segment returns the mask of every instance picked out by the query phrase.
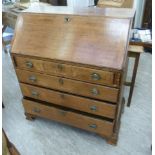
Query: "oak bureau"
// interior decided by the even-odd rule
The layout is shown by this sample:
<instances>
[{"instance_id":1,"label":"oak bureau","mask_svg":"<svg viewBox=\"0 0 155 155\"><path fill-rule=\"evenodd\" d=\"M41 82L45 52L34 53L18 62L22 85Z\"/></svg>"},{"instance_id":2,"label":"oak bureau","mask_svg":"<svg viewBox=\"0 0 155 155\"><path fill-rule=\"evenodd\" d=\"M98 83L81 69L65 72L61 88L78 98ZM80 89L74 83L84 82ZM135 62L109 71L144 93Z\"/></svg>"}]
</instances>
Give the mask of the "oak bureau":
<instances>
[{"instance_id":1,"label":"oak bureau","mask_svg":"<svg viewBox=\"0 0 155 155\"><path fill-rule=\"evenodd\" d=\"M35 13L30 12L22 13L18 16L15 31L15 35L12 44L12 50L11 55L23 96L23 104L25 111L26 118L31 120L37 117L42 117L60 122L96 133L102 136L111 144L117 144L121 115L124 101L123 94L123 84L126 74L128 41L130 29L134 15L134 11L130 9L88 8L79 9L64 7L50 7L48 11L43 13L39 10Z\"/></svg>"}]
</instances>

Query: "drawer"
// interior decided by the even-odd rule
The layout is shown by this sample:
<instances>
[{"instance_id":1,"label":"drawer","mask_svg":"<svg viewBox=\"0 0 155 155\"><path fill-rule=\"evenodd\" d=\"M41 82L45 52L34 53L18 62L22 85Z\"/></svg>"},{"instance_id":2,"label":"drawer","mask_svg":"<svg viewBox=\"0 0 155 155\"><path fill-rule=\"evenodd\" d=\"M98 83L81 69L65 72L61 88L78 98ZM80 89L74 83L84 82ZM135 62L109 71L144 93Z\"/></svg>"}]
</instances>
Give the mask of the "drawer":
<instances>
[{"instance_id":1,"label":"drawer","mask_svg":"<svg viewBox=\"0 0 155 155\"><path fill-rule=\"evenodd\" d=\"M68 79L54 76L51 76L43 74L27 71L16 69L16 71L19 81L25 83L31 84L44 87L62 91L83 96L104 100L111 102L117 102L119 89L113 88L98 85L82 82Z\"/></svg>"},{"instance_id":2,"label":"drawer","mask_svg":"<svg viewBox=\"0 0 155 155\"><path fill-rule=\"evenodd\" d=\"M56 75L60 75L66 77L79 80L96 84L107 85L115 87L119 85L118 84L114 79L115 77L113 72L104 71L100 70L97 70L89 68L74 66L69 65L60 63L59 63L48 62L44 63L44 68L46 73L50 73L52 76L52 74Z\"/></svg>"},{"instance_id":3,"label":"drawer","mask_svg":"<svg viewBox=\"0 0 155 155\"><path fill-rule=\"evenodd\" d=\"M97 84L106 85L114 87L118 87L120 82L120 73L118 73L107 71L99 70L88 68L80 67L72 65L65 64L61 63L51 62L40 60L35 59L27 57L25 57L15 56L15 60L17 67L23 69L27 69L31 71L35 71L44 72L48 74L70 78L88 82Z\"/></svg>"},{"instance_id":4,"label":"drawer","mask_svg":"<svg viewBox=\"0 0 155 155\"><path fill-rule=\"evenodd\" d=\"M15 63L17 68L26 69L33 71L38 71L43 72L44 71L43 62L42 60L33 59L25 57L17 56L15 56L14 59Z\"/></svg>"},{"instance_id":5,"label":"drawer","mask_svg":"<svg viewBox=\"0 0 155 155\"><path fill-rule=\"evenodd\" d=\"M82 111L97 115L98 115L114 119L115 117L116 109L116 105L111 104L104 102L93 100L85 98L72 95L60 92L47 89L34 86L21 83L20 84L23 95L24 96L37 99L43 101L50 102L54 104L59 105L66 107L71 108Z\"/></svg>"},{"instance_id":6,"label":"drawer","mask_svg":"<svg viewBox=\"0 0 155 155\"><path fill-rule=\"evenodd\" d=\"M83 129L101 134L105 136L111 136L113 132L113 129L114 123L115 122L106 120L88 116L83 114L71 111L58 108L52 106L48 106L40 103L24 99L23 102L24 108L26 113L41 117L42 117L57 121L70 125Z\"/></svg>"}]
</instances>

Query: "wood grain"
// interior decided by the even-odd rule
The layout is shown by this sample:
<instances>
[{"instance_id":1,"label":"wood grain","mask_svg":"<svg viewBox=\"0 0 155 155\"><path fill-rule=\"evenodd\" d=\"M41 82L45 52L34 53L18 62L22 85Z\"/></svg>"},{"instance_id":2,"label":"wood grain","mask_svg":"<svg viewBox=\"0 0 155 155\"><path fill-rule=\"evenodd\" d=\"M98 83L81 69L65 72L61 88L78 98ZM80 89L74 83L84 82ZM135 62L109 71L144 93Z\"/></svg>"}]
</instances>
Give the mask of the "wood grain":
<instances>
[{"instance_id":1,"label":"wood grain","mask_svg":"<svg viewBox=\"0 0 155 155\"><path fill-rule=\"evenodd\" d=\"M79 9L64 7L49 7L43 14L44 8L38 9L38 13L22 13L18 18L15 31L15 34L12 46L12 58L24 97L25 95L29 100L24 99L23 102L27 119L31 119L38 116L47 118L61 122L90 131L96 132L106 138L112 143L117 142L118 136L118 129L120 122L122 105L123 91L123 81L126 71L129 37L134 11L130 9L87 8Z\"/></svg>"},{"instance_id":2,"label":"wood grain","mask_svg":"<svg viewBox=\"0 0 155 155\"><path fill-rule=\"evenodd\" d=\"M119 90L115 88L111 88L109 87L92 84L79 81L72 80L64 78L42 74L36 73L33 72L16 69L16 71L19 81L25 83L40 86L57 90L66 92L83 96L88 96L86 97L94 98L116 103L118 99L118 96ZM96 93L94 95L92 92L95 88ZM35 80L30 80L30 78L33 79L35 78Z\"/></svg>"},{"instance_id":3,"label":"wood grain","mask_svg":"<svg viewBox=\"0 0 155 155\"><path fill-rule=\"evenodd\" d=\"M116 74L115 72L100 70L83 67L79 67L74 65L69 65L59 62L52 62L44 60L36 59L31 58L23 56L14 56L14 60L16 63L16 67L20 69L24 69L32 71L36 71L46 73L52 75L60 76L69 78L83 81L93 83L115 87L119 87L119 80L116 84L115 82ZM98 76L99 77L98 79L94 79L94 74Z\"/></svg>"},{"instance_id":4,"label":"wood grain","mask_svg":"<svg viewBox=\"0 0 155 155\"><path fill-rule=\"evenodd\" d=\"M78 110L85 112L91 113L97 115L104 116L110 118L115 118L116 106L105 102L95 101L97 100L92 100L85 98L80 97L69 94L64 93L47 89L25 84L21 83L20 82L21 91L22 89L23 96L34 98L39 100L44 101L58 105Z\"/></svg>"},{"instance_id":5,"label":"wood grain","mask_svg":"<svg viewBox=\"0 0 155 155\"><path fill-rule=\"evenodd\" d=\"M109 18L101 16L85 16L71 15L67 16L64 14L60 15L46 14L22 13L19 17L16 25L16 29L15 36L12 46L12 53L39 57L43 58L47 58L55 60L61 60L69 62L84 64L95 66L115 69L122 70L124 63L124 58L126 57L129 31L131 20L130 18L123 19L117 18ZM66 22L66 18L69 20Z\"/></svg>"},{"instance_id":6,"label":"wood grain","mask_svg":"<svg viewBox=\"0 0 155 155\"><path fill-rule=\"evenodd\" d=\"M37 116L46 118L64 123L70 125L83 129L93 132L100 133L98 134L102 134L105 136L111 136L113 131L113 122L105 121L107 120L98 119L77 113L60 109L50 106L50 107L36 102L24 99L23 101L23 105L26 113L31 114L35 116ZM94 125L96 126L96 128L90 127Z\"/></svg>"},{"instance_id":7,"label":"wood grain","mask_svg":"<svg viewBox=\"0 0 155 155\"><path fill-rule=\"evenodd\" d=\"M88 7L78 8L80 7L66 7L58 6L60 7L46 6L32 6L34 7L30 7L24 11L23 12L31 13L48 14L61 14L70 15L87 16L102 16L106 17L125 18L133 18L134 14L135 14L135 10L134 9L118 8L120 9L114 8L104 8Z\"/></svg>"}]
</instances>

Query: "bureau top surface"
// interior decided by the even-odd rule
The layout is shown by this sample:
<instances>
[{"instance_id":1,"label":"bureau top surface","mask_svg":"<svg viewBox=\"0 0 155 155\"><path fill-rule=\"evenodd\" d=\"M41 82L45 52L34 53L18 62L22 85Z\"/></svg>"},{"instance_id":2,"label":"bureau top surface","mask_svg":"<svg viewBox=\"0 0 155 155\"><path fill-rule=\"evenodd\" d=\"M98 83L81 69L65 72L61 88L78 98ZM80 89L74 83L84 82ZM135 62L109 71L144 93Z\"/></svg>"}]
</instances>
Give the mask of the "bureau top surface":
<instances>
[{"instance_id":1,"label":"bureau top surface","mask_svg":"<svg viewBox=\"0 0 155 155\"><path fill-rule=\"evenodd\" d=\"M14 38L12 44L12 53L24 55L33 56L41 58L45 58L62 61L87 65L114 69L118 70L122 70L124 66L124 62L127 56L128 36L131 23L131 16L126 16L126 18L114 17L112 14L110 15L110 8L108 11L110 16L105 15L107 10L102 8L91 8L83 9L80 11L69 11L66 6L66 10L64 8L59 10L54 8L50 14L44 13L23 13L19 15L16 25L15 33ZM124 13L128 12L128 8L125 12Z\"/></svg>"},{"instance_id":2,"label":"bureau top surface","mask_svg":"<svg viewBox=\"0 0 155 155\"><path fill-rule=\"evenodd\" d=\"M134 14L135 14L135 10L134 9L124 8L108 8L90 7L79 8L73 7L67 7L61 6L57 7L55 6L39 5L35 5L31 4L33 5L28 8L28 9L23 10L23 12L32 13L39 13L54 14L58 14L79 15L85 15L105 16L110 17L127 18L133 18Z\"/></svg>"}]
</instances>

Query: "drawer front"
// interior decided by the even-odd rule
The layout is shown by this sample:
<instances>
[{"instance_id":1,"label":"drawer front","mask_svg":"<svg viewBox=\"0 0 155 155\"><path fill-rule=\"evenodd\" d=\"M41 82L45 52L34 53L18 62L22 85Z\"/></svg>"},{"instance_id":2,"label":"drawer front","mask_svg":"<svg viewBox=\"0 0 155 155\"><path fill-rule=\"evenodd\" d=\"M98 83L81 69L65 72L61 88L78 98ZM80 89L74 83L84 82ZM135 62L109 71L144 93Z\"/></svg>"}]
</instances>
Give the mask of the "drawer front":
<instances>
[{"instance_id":1,"label":"drawer front","mask_svg":"<svg viewBox=\"0 0 155 155\"><path fill-rule=\"evenodd\" d=\"M84 98L59 92L47 89L34 86L21 83L22 84L20 84L23 95L24 96L33 98L44 101L54 103L52 104L60 105L66 107L71 108L82 111L106 117L114 119L115 118L116 106L116 105L109 104L105 102L102 102L94 100Z\"/></svg>"},{"instance_id":2,"label":"drawer front","mask_svg":"<svg viewBox=\"0 0 155 155\"><path fill-rule=\"evenodd\" d=\"M15 58L14 56L15 63L18 68L31 70L32 71L38 71L43 72L44 71L43 62L42 60L38 60L24 57L16 56Z\"/></svg>"},{"instance_id":3,"label":"drawer front","mask_svg":"<svg viewBox=\"0 0 155 155\"><path fill-rule=\"evenodd\" d=\"M20 82L27 83L31 84L45 87L62 91L68 92L74 94L85 96L98 99L104 100L112 102L117 102L119 90L115 88L111 88L103 86L96 85L78 81L61 78L55 76L51 76L33 72L16 69L16 71L18 78Z\"/></svg>"},{"instance_id":4,"label":"drawer front","mask_svg":"<svg viewBox=\"0 0 155 155\"><path fill-rule=\"evenodd\" d=\"M88 68L73 66L60 63L59 63L48 62L44 63L44 68L46 73L50 73L55 75L59 75L70 78L75 79L92 83L96 84L107 85L116 87L117 85L117 84L113 82L115 82L114 77L114 73L112 72L105 71L92 69Z\"/></svg>"},{"instance_id":5,"label":"drawer front","mask_svg":"<svg viewBox=\"0 0 155 155\"><path fill-rule=\"evenodd\" d=\"M64 64L63 63L49 62L41 60L33 59L32 58L16 56L15 58L16 64L18 68L27 69L33 71L38 71L47 73L53 75L61 76L79 80L97 84L106 85L116 87L120 86L119 85L119 80L118 75L121 73L116 73L108 71L96 70L94 69L81 67Z\"/></svg>"},{"instance_id":6,"label":"drawer front","mask_svg":"<svg viewBox=\"0 0 155 155\"><path fill-rule=\"evenodd\" d=\"M82 114L69 111L64 110L50 106L45 105L32 101L24 99L23 102L24 108L26 113L50 119L61 122L67 124L77 127L82 128L80 129L85 129L89 131L95 132L106 136L111 136L113 131L113 122L107 121L102 119L98 119L94 117L90 117Z\"/></svg>"}]
</instances>

